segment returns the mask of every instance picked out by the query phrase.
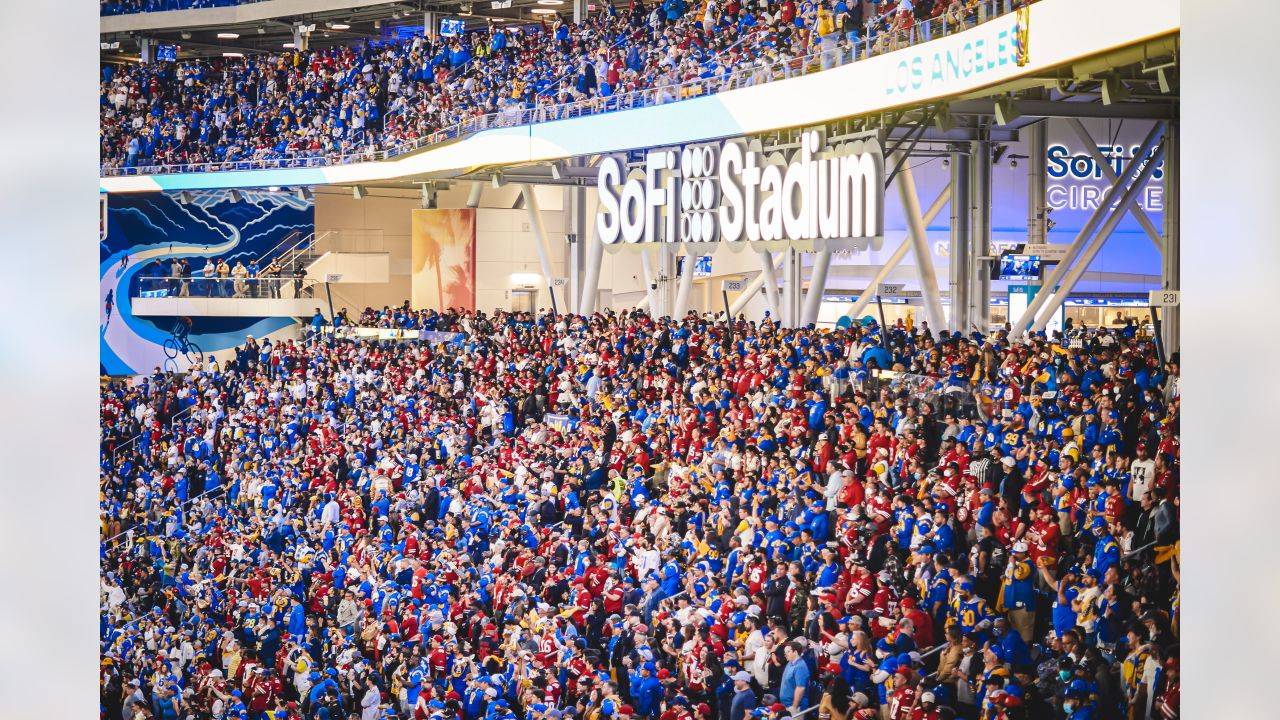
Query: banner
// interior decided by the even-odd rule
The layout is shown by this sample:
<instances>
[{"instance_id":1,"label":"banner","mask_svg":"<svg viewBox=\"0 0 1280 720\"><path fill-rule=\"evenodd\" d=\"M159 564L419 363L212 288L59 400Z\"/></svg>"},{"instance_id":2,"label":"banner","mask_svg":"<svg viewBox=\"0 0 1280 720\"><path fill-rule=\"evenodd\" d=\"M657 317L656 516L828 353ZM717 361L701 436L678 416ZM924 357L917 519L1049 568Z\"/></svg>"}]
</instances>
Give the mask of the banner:
<instances>
[{"instance_id":1,"label":"banner","mask_svg":"<svg viewBox=\"0 0 1280 720\"><path fill-rule=\"evenodd\" d=\"M544 415L543 421L549 428L561 433L567 433L576 430L580 421L565 414L553 414L549 413Z\"/></svg>"},{"instance_id":2,"label":"banner","mask_svg":"<svg viewBox=\"0 0 1280 720\"><path fill-rule=\"evenodd\" d=\"M418 209L413 211L411 226L412 255L411 300L413 308L443 310L447 308L459 308L474 312L476 277L475 248L476 211L470 208L455 209Z\"/></svg>"}]
</instances>

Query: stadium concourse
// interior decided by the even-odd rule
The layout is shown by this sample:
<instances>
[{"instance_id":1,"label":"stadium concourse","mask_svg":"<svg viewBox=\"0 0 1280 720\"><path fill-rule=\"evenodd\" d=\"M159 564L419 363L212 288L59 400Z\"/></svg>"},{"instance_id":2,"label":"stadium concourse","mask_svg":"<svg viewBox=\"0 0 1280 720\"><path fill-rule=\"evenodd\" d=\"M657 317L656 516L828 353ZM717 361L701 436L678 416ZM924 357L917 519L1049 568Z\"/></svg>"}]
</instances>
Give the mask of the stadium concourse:
<instances>
[{"instance_id":1,"label":"stadium concourse","mask_svg":"<svg viewBox=\"0 0 1280 720\"><path fill-rule=\"evenodd\" d=\"M493 113L497 123L517 124L521 111L538 110L542 119L556 119L562 106L586 101L594 112L624 107L618 98L644 90L643 104L677 101L680 84L700 78L712 84L727 84L731 72L754 68L744 82L757 83L790 76L812 61L827 67L862 40L865 55L896 49L918 19L946 18L950 32L962 30L977 21L977 0L900 0L896 3L765 0L695 2L664 0L660 3L602 4L579 25L557 15L549 22L489 26L451 38L414 36L404 40L373 41L355 46L223 58L104 66L100 87L101 130L100 163L105 171L144 167L311 158L322 164L372 157L374 152L410 150L439 131Z\"/></svg>"},{"instance_id":2,"label":"stadium concourse","mask_svg":"<svg viewBox=\"0 0 1280 720\"><path fill-rule=\"evenodd\" d=\"M248 342L227 362L105 386L102 395L102 711L105 718L437 718L443 720L660 720L1178 717L1178 366L1132 329L1103 329L1062 344L1042 337L1012 342L1002 333L957 337L908 326L822 331L696 316L656 320L639 311L573 316L385 310L364 312L355 322L460 333L451 344L338 340L317 333L302 341Z\"/></svg>"}]
</instances>

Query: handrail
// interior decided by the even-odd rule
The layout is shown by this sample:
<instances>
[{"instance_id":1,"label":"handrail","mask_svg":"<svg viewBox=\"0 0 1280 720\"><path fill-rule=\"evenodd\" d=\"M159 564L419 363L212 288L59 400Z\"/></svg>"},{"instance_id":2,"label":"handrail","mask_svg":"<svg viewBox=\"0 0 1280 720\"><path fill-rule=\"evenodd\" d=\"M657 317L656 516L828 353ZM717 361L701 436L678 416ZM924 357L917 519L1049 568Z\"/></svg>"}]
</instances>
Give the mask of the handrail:
<instances>
[{"instance_id":1,"label":"handrail","mask_svg":"<svg viewBox=\"0 0 1280 720\"><path fill-rule=\"evenodd\" d=\"M265 260L287 243L289 243L302 235L301 230L292 230L287 234L274 246L262 254L261 258ZM281 252L281 254L288 251L286 250Z\"/></svg>"},{"instance_id":2,"label":"handrail","mask_svg":"<svg viewBox=\"0 0 1280 720\"><path fill-rule=\"evenodd\" d=\"M825 48L808 54L774 62L765 66L741 65L733 69L724 83L700 77L674 85L654 86L631 92L548 106L524 107L518 110L514 122L505 119L510 113L504 110L475 116L397 145L374 151L371 146L361 151L340 155L336 153L291 158L251 159L167 165L155 164L127 167L101 167L102 177L324 167L364 162L379 162L417 151L428 146L441 144L488 129L537 124L587 115L603 114L681 101L755 85L757 75L763 73L765 82L812 74L885 53L891 52L934 39L934 28L940 29L939 37L968 29L1008 14L1021 0L981 0L959 29L949 22L947 16L914 23L904 38L889 38L887 31L872 38L869 34L852 44L842 38L835 49ZM881 47L891 42L899 42L898 48Z\"/></svg>"},{"instance_id":3,"label":"handrail","mask_svg":"<svg viewBox=\"0 0 1280 720\"><path fill-rule=\"evenodd\" d=\"M120 454L139 440L147 432L145 431L137 434L124 443L118 446L112 451L111 457L113 464ZM180 410L168 420L171 427L178 419L191 412L200 405L196 403Z\"/></svg>"}]
</instances>

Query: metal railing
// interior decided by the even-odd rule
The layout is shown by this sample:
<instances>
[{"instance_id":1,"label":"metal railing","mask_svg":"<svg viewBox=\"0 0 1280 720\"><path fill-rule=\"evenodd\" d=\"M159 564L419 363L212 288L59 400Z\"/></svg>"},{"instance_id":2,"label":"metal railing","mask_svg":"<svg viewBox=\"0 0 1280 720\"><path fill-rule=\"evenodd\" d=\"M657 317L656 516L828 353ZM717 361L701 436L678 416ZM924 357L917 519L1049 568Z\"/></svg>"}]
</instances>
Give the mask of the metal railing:
<instances>
[{"instance_id":1,"label":"metal railing","mask_svg":"<svg viewBox=\"0 0 1280 720\"><path fill-rule=\"evenodd\" d=\"M137 285L130 297L141 298L223 298L246 299L297 299L314 297L314 287L317 281L304 277L264 277L228 278L153 276L137 277Z\"/></svg>"},{"instance_id":2,"label":"metal railing","mask_svg":"<svg viewBox=\"0 0 1280 720\"><path fill-rule=\"evenodd\" d=\"M981 0L967 9L960 21L948 16L915 23L906 31L869 33L855 41L843 38L807 55L781 59L766 64L740 65L721 77L697 78L682 82L651 87L632 92L588 99L559 105L542 104L532 108L505 109L477 116L391 147L377 149L373 146L345 155L336 153L292 158L250 159L170 165L154 164L125 167L102 167L103 177L322 167L388 160L435 145L440 145L489 129L529 125L666 104L815 73L909 47L971 28L1004 15L1029 2L1021 0ZM884 21L882 16L872 20L871 24Z\"/></svg>"},{"instance_id":3,"label":"metal railing","mask_svg":"<svg viewBox=\"0 0 1280 720\"><path fill-rule=\"evenodd\" d=\"M182 10L229 7L257 3L265 0L137 0L132 2L117 0L100 0L100 16L113 16Z\"/></svg>"},{"instance_id":4,"label":"metal railing","mask_svg":"<svg viewBox=\"0 0 1280 720\"><path fill-rule=\"evenodd\" d=\"M143 431L132 437L114 448L111 453L112 463L114 464L122 453L137 444L147 431ZM171 426L200 406L197 404L192 404L180 410L168 419Z\"/></svg>"}]
</instances>

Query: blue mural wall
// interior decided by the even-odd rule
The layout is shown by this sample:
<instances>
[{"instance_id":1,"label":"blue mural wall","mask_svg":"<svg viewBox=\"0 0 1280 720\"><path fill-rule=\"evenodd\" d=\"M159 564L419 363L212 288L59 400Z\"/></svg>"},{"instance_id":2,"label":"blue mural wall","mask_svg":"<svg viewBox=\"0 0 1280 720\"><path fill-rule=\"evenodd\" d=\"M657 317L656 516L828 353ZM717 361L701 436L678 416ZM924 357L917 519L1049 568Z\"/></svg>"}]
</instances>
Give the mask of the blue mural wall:
<instances>
[{"instance_id":1,"label":"blue mural wall","mask_svg":"<svg viewBox=\"0 0 1280 720\"><path fill-rule=\"evenodd\" d=\"M168 274L172 259L186 257L196 271L203 267L207 258L225 258L232 265L256 255L260 260L294 230L308 235L314 231L314 203L286 193L262 193L243 191L237 203L226 190L192 191L189 203L182 203L178 194L154 193L111 195L109 201L106 238L100 244L100 364L102 373L115 375L151 372L157 366L169 371L185 369L185 353L173 353L173 330L180 317L133 317L130 300L141 285L140 278ZM189 340L207 354L229 349L241 344L246 336L264 337L286 331L296 323L292 318L190 317ZM170 340L170 352L166 353L165 341Z\"/></svg>"}]
</instances>

